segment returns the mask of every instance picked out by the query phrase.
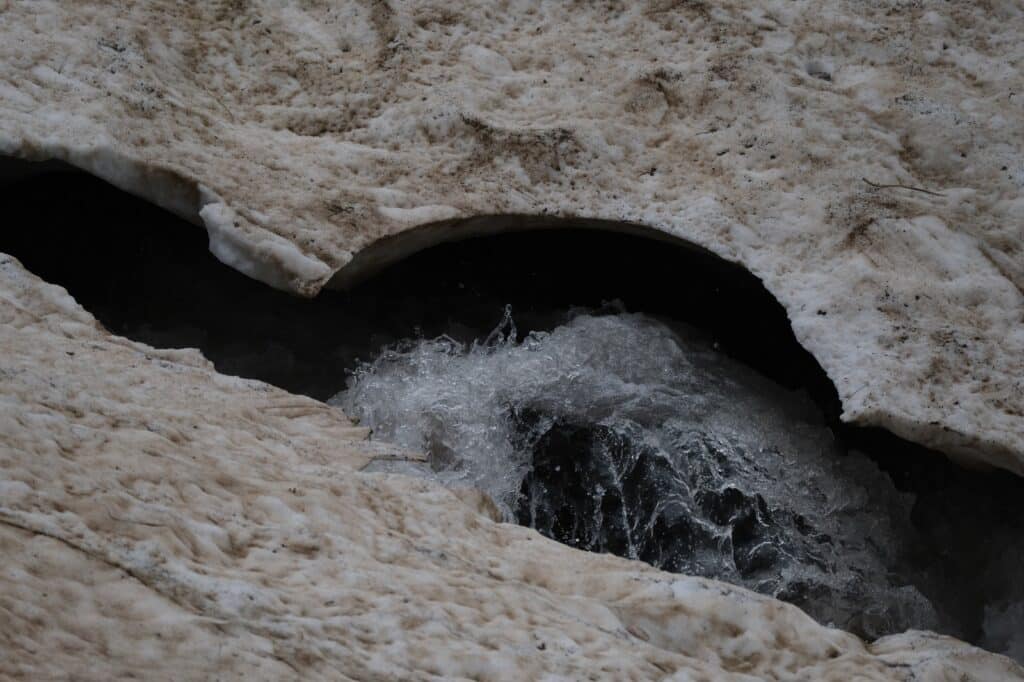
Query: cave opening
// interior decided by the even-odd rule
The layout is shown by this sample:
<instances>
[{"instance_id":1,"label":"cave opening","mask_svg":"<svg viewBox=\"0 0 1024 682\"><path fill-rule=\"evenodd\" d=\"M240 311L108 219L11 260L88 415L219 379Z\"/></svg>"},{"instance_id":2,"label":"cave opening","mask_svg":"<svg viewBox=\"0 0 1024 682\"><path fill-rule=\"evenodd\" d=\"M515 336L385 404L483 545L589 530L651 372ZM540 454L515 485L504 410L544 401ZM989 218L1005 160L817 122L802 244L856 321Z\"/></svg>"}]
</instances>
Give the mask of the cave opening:
<instances>
[{"instance_id":1,"label":"cave opening","mask_svg":"<svg viewBox=\"0 0 1024 682\"><path fill-rule=\"evenodd\" d=\"M884 431L843 425L836 391L816 361L796 341L783 308L751 273L698 249L559 220L533 231L467 239L419 251L347 291L327 290L308 301L270 288L224 266L209 253L205 231L86 174L48 169L39 175L0 182L9 217L0 236L0 252L11 254L42 279L63 286L111 332L158 347L197 347L223 373L262 380L294 392L352 407L358 399L390 401L391 393L362 390L389 371L408 387L412 370L451 371L459 362L464 374L441 377L459 390L477 376L505 382L521 391L551 388L550 379L583 342L597 338L608 344L588 350L586 363L658 389L640 396L649 424L602 394L582 406L604 410L600 415L508 398L516 393L486 394L493 405L480 419L500 417L509 430L501 437L526 461L514 481L510 518L569 545L641 559L670 570L720 577L796 603L820 619L871 637L910 627L936 629L1024 659L1024 594L1013 582L1024 553L1024 513L1017 504L1024 482L1008 473L969 471ZM840 484L821 499L856 506L844 496L847 483L864 509L821 508L819 517L778 501L792 490L769 491L780 478L812 480L805 456L765 469L760 462L779 453L740 446L715 432L670 424L674 392L690 387L735 403L739 416L762 409L708 383L673 383L659 374L662 360L683 337L711 359L698 370L712 373L725 361L750 370L734 382L753 390L772 383L764 403L793 400L800 429L816 429L814 457L829 457ZM442 466L459 457L448 442L432 441L420 430L413 436ZM916 596L865 616L864 599L890 597L912 589ZM637 377L632 362L619 362L628 349L649 354L651 373ZM887 592L873 592L855 577L866 567L883 574ZM467 404L451 403L453 414L486 402L477 393L459 393ZM536 354L555 359L526 382ZM845 552L883 557L860 563L836 559ZM844 540L844 528L859 524L856 542ZM682 486L688 493L663 505ZM878 528L880 517L899 530Z\"/></svg>"}]
</instances>

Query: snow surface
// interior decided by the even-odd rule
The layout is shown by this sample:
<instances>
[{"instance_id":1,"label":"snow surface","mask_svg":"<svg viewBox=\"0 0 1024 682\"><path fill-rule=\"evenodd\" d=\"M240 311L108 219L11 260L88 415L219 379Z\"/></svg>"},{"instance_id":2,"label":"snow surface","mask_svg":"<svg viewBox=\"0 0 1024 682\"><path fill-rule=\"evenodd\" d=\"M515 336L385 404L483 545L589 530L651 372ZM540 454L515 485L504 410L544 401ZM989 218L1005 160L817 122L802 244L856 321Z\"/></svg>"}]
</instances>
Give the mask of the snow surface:
<instances>
[{"instance_id":1,"label":"snow surface","mask_svg":"<svg viewBox=\"0 0 1024 682\"><path fill-rule=\"evenodd\" d=\"M758 275L786 308L800 342L819 360L839 390L847 420L879 426L952 455L1024 473L1024 98L1024 9L1016 0L866 3L856 0L592 3L398 3L320 2L179 3L168 0L122 3L6 0L0 29L0 153L30 159L60 158L208 225L213 251L234 267L278 287L311 296L377 244L376 264L453 235L452 221L496 214L596 218L646 226L708 248ZM218 199L204 208L199 189ZM436 231L421 225L444 220Z\"/></svg>"}]
</instances>

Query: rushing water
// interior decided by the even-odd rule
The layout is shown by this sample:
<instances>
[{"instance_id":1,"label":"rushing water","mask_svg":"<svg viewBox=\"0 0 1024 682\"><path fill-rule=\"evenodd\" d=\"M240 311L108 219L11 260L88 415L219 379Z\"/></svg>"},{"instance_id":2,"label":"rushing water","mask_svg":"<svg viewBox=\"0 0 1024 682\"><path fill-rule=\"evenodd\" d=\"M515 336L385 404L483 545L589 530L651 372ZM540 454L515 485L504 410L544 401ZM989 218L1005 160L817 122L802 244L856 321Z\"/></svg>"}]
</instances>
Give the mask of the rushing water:
<instances>
[{"instance_id":1,"label":"rushing water","mask_svg":"<svg viewBox=\"0 0 1024 682\"><path fill-rule=\"evenodd\" d=\"M487 492L509 520L532 526L545 535L579 548L636 558L668 570L723 579L798 604L817 619L871 637L914 628L955 631L921 590L929 578L915 553L920 543L910 517L915 496L899 492L871 460L857 454L843 455L813 404L801 393L786 390L721 354L694 331L643 315L607 310L598 313L577 311L550 332L532 333L519 340L510 314L488 337L466 345L447 337L410 340L388 348L353 374L347 389L331 400L374 430L375 437L429 452L429 466L384 465L384 469L426 476L453 486L472 486ZM1010 634L1001 648L1011 650L1017 621L1005 608L989 614L986 635Z\"/></svg>"},{"instance_id":2,"label":"rushing water","mask_svg":"<svg viewBox=\"0 0 1024 682\"><path fill-rule=\"evenodd\" d=\"M0 230L0 251L15 255L36 274L63 286L112 332L159 347L199 347L221 372L258 379L322 400L352 379L349 391L335 399L385 437L431 453L431 466L405 470L448 483L485 489L512 519L576 547L633 556L664 568L720 577L798 603L820 619L870 635L912 627L936 629L1024 660L1024 505L1024 480L1004 472L967 471L893 436L837 424L838 397L816 362L797 343L782 308L753 275L701 252L562 222L537 233L511 234L439 246L411 257L348 293L326 291L313 300L300 300L256 283L220 264L208 251L205 232L88 176L58 174L0 187L19 230ZM613 310L565 315L570 305L595 305L617 296L636 309L687 322L711 335L733 362L722 357L707 339L681 327ZM511 317L487 338L505 302L513 303L520 326L549 334L512 334ZM770 383L808 391L814 401ZM869 452L844 454L856 443ZM359 368L356 358L377 358Z\"/></svg>"}]
</instances>

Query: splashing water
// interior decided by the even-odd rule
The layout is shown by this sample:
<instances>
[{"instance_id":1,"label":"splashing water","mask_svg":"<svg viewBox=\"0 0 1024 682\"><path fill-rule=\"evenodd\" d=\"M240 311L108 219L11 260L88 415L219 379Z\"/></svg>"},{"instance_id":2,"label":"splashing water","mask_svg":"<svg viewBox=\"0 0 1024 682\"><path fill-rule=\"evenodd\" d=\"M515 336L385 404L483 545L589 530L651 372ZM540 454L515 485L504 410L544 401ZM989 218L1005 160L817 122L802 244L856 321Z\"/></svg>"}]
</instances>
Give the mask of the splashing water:
<instances>
[{"instance_id":1,"label":"splashing water","mask_svg":"<svg viewBox=\"0 0 1024 682\"><path fill-rule=\"evenodd\" d=\"M550 332L530 332L521 342L508 310L504 320L485 340L463 345L448 337L407 341L389 348L354 373L347 389L331 400L373 430L375 437L429 453L429 466L384 465L380 468L430 477L450 486L473 486L489 494L506 517L573 546L640 559L664 569L722 579L798 604L819 620L871 637L913 628L942 629L938 614L914 583L906 550L914 544L909 520L912 496L900 494L868 458L842 455L807 397L784 389L718 353L696 333L640 314L579 312Z\"/></svg>"}]
</instances>

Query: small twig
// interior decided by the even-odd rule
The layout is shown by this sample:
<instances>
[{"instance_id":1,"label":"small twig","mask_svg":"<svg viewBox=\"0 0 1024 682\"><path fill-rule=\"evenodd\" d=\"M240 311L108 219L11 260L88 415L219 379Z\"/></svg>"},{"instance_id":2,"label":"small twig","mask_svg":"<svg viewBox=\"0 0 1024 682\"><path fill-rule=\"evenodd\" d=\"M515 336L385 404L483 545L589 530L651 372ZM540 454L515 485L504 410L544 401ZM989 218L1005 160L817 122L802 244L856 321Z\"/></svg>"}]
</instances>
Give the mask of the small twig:
<instances>
[{"instance_id":1,"label":"small twig","mask_svg":"<svg viewBox=\"0 0 1024 682\"><path fill-rule=\"evenodd\" d=\"M944 197L944 194L922 188L900 184L880 184L872 182L866 178L861 178L865 183L874 188L880 189L897 188L911 190L921 192L933 196Z\"/></svg>"},{"instance_id":2,"label":"small twig","mask_svg":"<svg viewBox=\"0 0 1024 682\"><path fill-rule=\"evenodd\" d=\"M211 98L219 105L228 116L232 123L236 123L237 121L233 113L216 94L210 93Z\"/></svg>"}]
</instances>

